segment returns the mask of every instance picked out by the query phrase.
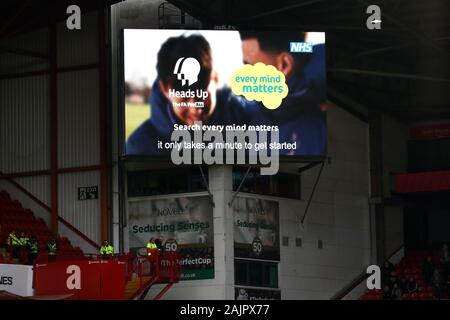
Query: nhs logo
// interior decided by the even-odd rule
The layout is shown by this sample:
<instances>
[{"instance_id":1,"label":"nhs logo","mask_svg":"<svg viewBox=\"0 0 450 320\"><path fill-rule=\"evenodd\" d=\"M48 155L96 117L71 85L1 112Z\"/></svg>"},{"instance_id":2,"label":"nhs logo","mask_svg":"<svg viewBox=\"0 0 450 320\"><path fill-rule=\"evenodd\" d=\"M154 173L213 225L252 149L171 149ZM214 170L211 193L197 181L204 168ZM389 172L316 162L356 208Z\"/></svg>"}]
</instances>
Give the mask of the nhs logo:
<instances>
[{"instance_id":1,"label":"nhs logo","mask_svg":"<svg viewBox=\"0 0 450 320\"><path fill-rule=\"evenodd\" d=\"M313 43L309 42L290 42L290 52L293 53L312 53L313 51Z\"/></svg>"}]
</instances>

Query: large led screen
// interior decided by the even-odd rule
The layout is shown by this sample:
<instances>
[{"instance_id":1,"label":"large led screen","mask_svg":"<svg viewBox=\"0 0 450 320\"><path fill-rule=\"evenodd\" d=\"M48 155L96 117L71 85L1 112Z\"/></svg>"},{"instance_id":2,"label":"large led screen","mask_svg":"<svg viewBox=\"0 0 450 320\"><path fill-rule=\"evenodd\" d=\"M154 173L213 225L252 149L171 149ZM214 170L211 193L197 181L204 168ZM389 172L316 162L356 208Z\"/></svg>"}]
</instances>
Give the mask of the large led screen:
<instances>
[{"instance_id":1,"label":"large led screen","mask_svg":"<svg viewBox=\"0 0 450 320\"><path fill-rule=\"evenodd\" d=\"M276 150L280 156L326 156L327 133L326 113L325 33L317 32L287 32L210 30L206 31L125 29L124 40L125 121L125 156L170 156L172 149L177 147L173 134L180 129L193 133L192 148L216 148L217 144L208 146L208 142L217 140L217 134L224 136L229 132L244 131L260 135L264 133L271 137L267 144L259 143L258 149ZM234 146L220 144L225 148Z\"/></svg>"}]
</instances>

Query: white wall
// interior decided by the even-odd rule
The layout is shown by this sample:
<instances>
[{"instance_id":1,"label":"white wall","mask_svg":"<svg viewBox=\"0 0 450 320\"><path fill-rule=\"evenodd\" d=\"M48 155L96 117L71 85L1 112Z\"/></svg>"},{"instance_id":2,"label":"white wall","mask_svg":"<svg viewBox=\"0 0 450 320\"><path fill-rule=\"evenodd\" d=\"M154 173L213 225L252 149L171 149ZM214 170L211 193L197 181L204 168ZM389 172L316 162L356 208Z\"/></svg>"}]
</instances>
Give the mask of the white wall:
<instances>
[{"instance_id":1,"label":"white wall","mask_svg":"<svg viewBox=\"0 0 450 320\"><path fill-rule=\"evenodd\" d=\"M98 254L99 250L86 241L76 233L74 232L64 224L61 222L59 222L58 225L59 230L59 234L63 237L70 239L72 246L77 247L78 247L86 254Z\"/></svg>"},{"instance_id":2,"label":"white wall","mask_svg":"<svg viewBox=\"0 0 450 320\"><path fill-rule=\"evenodd\" d=\"M281 236L289 236L289 247L281 246L280 283L282 299L328 299L361 274L370 261L370 229L368 200L369 194L368 135L368 125L335 106L328 111L329 149L332 164L326 164L319 182L305 221L305 229L300 228L299 223L319 169L318 167L302 173L302 201L280 199ZM302 238L302 247L295 247L295 237ZM323 248L318 250L318 240L323 240Z\"/></svg>"},{"instance_id":3,"label":"white wall","mask_svg":"<svg viewBox=\"0 0 450 320\"><path fill-rule=\"evenodd\" d=\"M76 173L68 173L59 175L58 188L59 215L68 222L98 244L102 243L103 239L100 239L100 199L82 200L78 200L78 188L83 187L98 186L98 192L99 198L101 193L100 178L99 172L93 171L88 172ZM73 241L78 241L80 240L74 237ZM68 238L72 240L72 236Z\"/></svg>"},{"instance_id":4,"label":"white wall","mask_svg":"<svg viewBox=\"0 0 450 320\"><path fill-rule=\"evenodd\" d=\"M390 173L407 172L408 146L408 126L388 116L384 115L382 117L382 149L383 171L383 190L384 196L389 197L391 194L391 182Z\"/></svg>"}]
</instances>

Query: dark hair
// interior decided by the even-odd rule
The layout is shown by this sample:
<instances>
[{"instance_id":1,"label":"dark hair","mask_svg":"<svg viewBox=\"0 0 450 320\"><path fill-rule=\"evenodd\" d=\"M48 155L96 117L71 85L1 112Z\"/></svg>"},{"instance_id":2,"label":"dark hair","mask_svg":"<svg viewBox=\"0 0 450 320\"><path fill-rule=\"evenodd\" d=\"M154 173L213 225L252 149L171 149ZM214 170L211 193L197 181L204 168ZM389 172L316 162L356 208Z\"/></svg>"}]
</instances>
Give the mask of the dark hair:
<instances>
[{"instance_id":1,"label":"dark hair","mask_svg":"<svg viewBox=\"0 0 450 320\"><path fill-rule=\"evenodd\" d=\"M201 66L200 72L198 76L198 81L191 86L191 89L201 88L205 90L208 86L211 78L212 64L212 59L210 46L207 40L202 35L195 35L185 36L184 35L177 37L172 37L164 42L159 51L157 57L157 70L158 76L163 83L171 85L175 90L182 90L181 81L177 80L176 76L173 72L177 60L182 57L192 57L198 60Z\"/></svg>"},{"instance_id":2,"label":"dark hair","mask_svg":"<svg viewBox=\"0 0 450 320\"><path fill-rule=\"evenodd\" d=\"M260 49L264 51L277 54L283 52L290 52L290 42L304 42L305 40L306 33L302 32L292 31L278 31L280 32L272 31L239 31L241 40L254 39L258 41ZM299 68L308 59L309 55L302 53L295 53L293 57L296 64L295 69Z\"/></svg>"}]
</instances>

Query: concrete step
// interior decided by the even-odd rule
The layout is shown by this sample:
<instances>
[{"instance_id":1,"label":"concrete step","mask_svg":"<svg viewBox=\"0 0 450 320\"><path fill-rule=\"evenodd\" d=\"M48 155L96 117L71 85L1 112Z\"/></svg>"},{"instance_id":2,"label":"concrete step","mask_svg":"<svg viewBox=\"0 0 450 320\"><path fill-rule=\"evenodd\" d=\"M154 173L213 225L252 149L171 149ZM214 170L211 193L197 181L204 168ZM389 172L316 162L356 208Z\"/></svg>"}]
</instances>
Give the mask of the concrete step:
<instances>
[{"instance_id":1,"label":"concrete step","mask_svg":"<svg viewBox=\"0 0 450 320\"><path fill-rule=\"evenodd\" d=\"M125 290L125 297L127 300L131 298L138 290L140 287L140 283L141 283L139 278L135 278L127 282ZM152 278L150 277L143 277L142 280L142 284L144 284L150 280Z\"/></svg>"}]
</instances>

